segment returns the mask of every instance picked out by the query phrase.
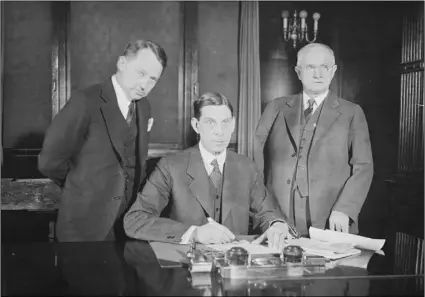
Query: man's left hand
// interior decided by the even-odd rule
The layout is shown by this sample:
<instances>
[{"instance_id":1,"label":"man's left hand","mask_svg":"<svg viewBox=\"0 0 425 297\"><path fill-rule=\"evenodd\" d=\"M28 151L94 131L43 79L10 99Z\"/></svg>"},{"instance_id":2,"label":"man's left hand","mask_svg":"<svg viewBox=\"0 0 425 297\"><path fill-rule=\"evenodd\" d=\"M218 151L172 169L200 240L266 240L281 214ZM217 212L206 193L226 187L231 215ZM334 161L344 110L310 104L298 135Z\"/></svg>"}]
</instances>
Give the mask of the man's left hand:
<instances>
[{"instance_id":1,"label":"man's left hand","mask_svg":"<svg viewBox=\"0 0 425 297\"><path fill-rule=\"evenodd\" d=\"M349 217L345 214L341 212L337 211L332 211L332 212L329 218L329 229L341 232L348 233L349 231Z\"/></svg>"},{"instance_id":2,"label":"man's left hand","mask_svg":"<svg viewBox=\"0 0 425 297\"><path fill-rule=\"evenodd\" d=\"M275 222L272 226L267 229L262 235L253 241L251 242L254 244L261 244L267 237L268 241L268 247L273 248L280 250L282 250L284 246L285 242L284 243L285 239L289 238L293 238L289 231L288 227L285 223L281 222Z\"/></svg>"}]
</instances>

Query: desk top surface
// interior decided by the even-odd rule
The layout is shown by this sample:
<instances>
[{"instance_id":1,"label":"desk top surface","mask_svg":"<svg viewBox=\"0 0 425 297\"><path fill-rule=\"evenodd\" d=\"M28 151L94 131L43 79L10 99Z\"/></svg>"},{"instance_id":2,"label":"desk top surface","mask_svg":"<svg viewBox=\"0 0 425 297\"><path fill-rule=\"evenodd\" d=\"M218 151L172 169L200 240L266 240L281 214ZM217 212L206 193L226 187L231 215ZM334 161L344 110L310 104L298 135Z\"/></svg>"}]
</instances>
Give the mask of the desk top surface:
<instances>
[{"instance_id":1,"label":"desk top surface","mask_svg":"<svg viewBox=\"0 0 425 297\"><path fill-rule=\"evenodd\" d=\"M235 281L219 280L210 276L199 279L192 279L186 268L161 268L149 243L141 241L113 242L47 243L14 243L2 244L2 295L78 295L82 296L103 295L115 296L132 295L185 295L222 296L231 295L244 296L259 295L299 296L322 295L332 296L413 295L423 295L423 240L416 240L400 234L388 239L384 247L385 256L374 254L365 267L343 266L336 265L317 277L271 281L258 280L252 281Z\"/></svg>"}]
</instances>

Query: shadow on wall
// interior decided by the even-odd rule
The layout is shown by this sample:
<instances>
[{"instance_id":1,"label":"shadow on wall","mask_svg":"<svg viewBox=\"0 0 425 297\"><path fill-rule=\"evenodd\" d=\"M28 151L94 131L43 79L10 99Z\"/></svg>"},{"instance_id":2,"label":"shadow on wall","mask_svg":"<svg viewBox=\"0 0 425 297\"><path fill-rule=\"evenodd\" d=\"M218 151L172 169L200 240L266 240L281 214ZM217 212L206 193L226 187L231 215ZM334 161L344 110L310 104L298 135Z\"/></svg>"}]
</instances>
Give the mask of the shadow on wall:
<instances>
[{"instance_id":1,"label":"shadow on wall","mask_svg":"<svg viewBox=\"0 0 425 297\"><path fill-rule=\"evenodd\" d=\"M44 138L44 134L38 133L28 133L19 138L18 140L12 148L3 148L3 158L4 156L2 171L2 178L45 178L37 169L37 159L38 155L41 150Z\"/></svg>"}]
</instances>

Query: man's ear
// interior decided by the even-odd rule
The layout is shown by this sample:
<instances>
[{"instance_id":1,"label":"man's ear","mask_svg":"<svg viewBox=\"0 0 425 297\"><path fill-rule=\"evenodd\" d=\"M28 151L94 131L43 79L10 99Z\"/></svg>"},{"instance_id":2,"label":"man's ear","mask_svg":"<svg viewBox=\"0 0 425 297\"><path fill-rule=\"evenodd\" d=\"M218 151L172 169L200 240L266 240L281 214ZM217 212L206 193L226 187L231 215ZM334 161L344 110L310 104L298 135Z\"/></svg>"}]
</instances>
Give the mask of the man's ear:
<instances>
[{"instance_id":1,"label":"man's ear","mask_svg":"<svg viewBox=\"0 0 425 297\"><path fill-rule=\"evenodd\" d=\"M295 67L294 68L294 69L298 77L298 79L302 80L301 79L301 69L297 66Z\"/></svg>"},{"instance_id":2,"label":"man's ear","mask_svg":"<svg viewBox=\"0 0 425 297\"><path fill-rule=\"evenodd\" d=\"M236 118L237 117L233 116L232 121L232 125L231 129L232 133L234 132L236 125Z\"/></svg>"},{"instance_id":3,"label":"man's ear","mask_svg":"<svg viewBox=\"0 0 425 297\"><path fill-rule=\"evenodd\" d=\"M197 134L199 134L199 129L198 124L199 126L199 122L196 118L192 118L191 121L191 123L192 127Z\"/></svg>"},{"instance_id":4,"label":"man's ear","mask_svg":"<svg viewBox=\"0 0 425 297\"><path fill-rule=\"evenodd\" d=\"M125 68L127 63L127 59L123 56L119 56L118 60L117 61L117 68L119 71L123 71Z\"/></svg>"},{"instance_id":5,"label":"man's ear","mask_svg":"<svg viewBox=\"0 0 425 297\"><path fill-rule=\"evenodd\" d=\"M337 70L337 65L334 65L331 71L332 71L331 76L331 78L332 80Z\"/></svg>"}]
</instances>

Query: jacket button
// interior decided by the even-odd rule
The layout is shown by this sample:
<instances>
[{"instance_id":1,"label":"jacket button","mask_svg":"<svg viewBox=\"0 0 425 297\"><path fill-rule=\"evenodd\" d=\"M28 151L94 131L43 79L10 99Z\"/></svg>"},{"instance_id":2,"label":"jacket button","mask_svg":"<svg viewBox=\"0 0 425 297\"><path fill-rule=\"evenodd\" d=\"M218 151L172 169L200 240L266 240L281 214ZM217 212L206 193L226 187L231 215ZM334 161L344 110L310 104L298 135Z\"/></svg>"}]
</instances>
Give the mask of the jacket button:
<instances>
[{"instance_id":1,"label":"jacket button","mask_svg":"<svg viewBox=\"0 0 425 297\"><path fill-rule=\"evenodd\" d=\"M296 155L296 153L294 153L290 156L295 157Z\"/></svg>"},{"instance_id":2,"label":"jacket button","mask_svg":"<svg viewBox=\"0 0 425 297\"><path fill-rule=\"evenodd\" d=\"M114 196L113 199L117 200L121 200L122 197L120 196Z\"/></svg>"},{"instance_id":3,"label":"jacket button","mask_svg":"<svg viewBox=\"0 0 425 297\"><path fill-rule=\"evenodd\" d=\"M291 180L289 178L287 181L287 184L290 184L291 182Z\"/></svg>"}]
</instances>

